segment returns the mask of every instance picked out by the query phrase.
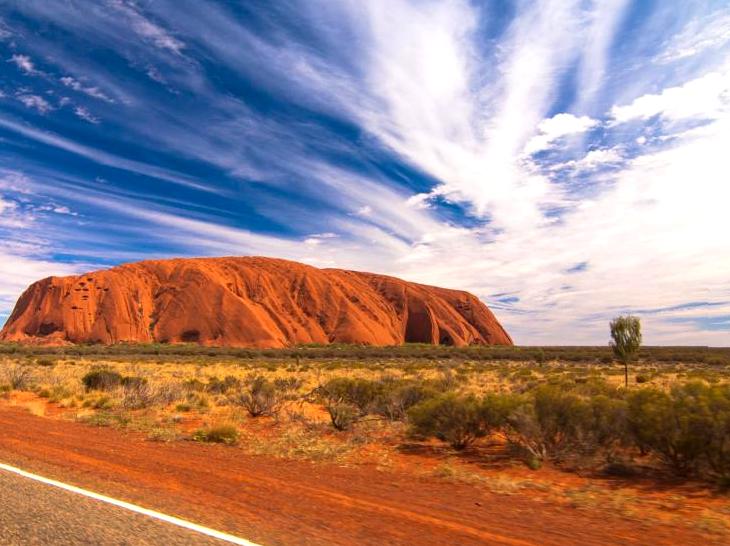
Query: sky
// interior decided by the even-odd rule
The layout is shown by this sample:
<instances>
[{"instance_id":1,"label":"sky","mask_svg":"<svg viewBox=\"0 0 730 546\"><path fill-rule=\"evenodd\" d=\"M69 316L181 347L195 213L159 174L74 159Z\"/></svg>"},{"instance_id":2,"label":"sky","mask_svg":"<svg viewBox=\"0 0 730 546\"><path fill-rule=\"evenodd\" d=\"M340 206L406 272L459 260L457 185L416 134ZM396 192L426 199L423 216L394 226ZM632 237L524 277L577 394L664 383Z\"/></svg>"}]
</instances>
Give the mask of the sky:
<instances>
[{"instance_id":1,"label":"sky","mask_svg":"<svg viewBox=\"0 0 730 546\"><path fill-rule=\"evenodd\" d=\"M298 260L318 267L337 267L389 274L413 281L471 291L488 304L519 345L606 344L610 318L630 312L642 318L645 344L730 346L730 6L726 0L669 2L658 0L268 0L262 1L136 0L4 0L0 2L0 324L28 283L50 275L67 275L137 260L183 256L260 255Z\"/></svg>"}]
</instances>

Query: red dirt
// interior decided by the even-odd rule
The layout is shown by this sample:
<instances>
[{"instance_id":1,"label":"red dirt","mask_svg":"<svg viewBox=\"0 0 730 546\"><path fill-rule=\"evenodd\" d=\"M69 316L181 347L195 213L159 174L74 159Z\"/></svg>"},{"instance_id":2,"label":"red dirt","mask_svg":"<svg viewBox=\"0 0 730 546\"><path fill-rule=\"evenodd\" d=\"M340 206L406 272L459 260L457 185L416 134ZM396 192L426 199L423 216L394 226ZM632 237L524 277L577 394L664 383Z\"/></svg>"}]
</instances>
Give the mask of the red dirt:
<instances>
[{"instance_id":1,"label":"red dirt","mask_svg":"<svg viewBox=\"0 0 730 546\"><path fill-rule=\"evenodd\" d=\"M207 345L275 348L304 343L353 343L375 345L394 345L410 342L456 345L481 344L512 345L512 340L488 308L476 297L466 292L421 285L382 275L333 269L319 269L292 261L255 257L230 257L146 261L70 277L50 277L34 283L23 293L0 335L0 341L58 344L68 343L167 342L194 342Z\"/></svg>"},{"instance_id":2,"label":"red dirt","mask_svg":"<svg viewBox=\"0 0 730 546\"><path fill-rule=\"evenodd\" d=\"M614 517L609 509L585 511L553 505L522 495L501 496L467 484L445 482L435 478L379 472L367 467L342 467L245 455L240 449L183 442L164 444L145 441L140 435L34 416L18 408L0 406L0 460L40 473L190 519L266 544L423 544L581 545L634 544L639 545L708 544L708 538L685 528L646 524Z\"/></svg>"}]
</instances>

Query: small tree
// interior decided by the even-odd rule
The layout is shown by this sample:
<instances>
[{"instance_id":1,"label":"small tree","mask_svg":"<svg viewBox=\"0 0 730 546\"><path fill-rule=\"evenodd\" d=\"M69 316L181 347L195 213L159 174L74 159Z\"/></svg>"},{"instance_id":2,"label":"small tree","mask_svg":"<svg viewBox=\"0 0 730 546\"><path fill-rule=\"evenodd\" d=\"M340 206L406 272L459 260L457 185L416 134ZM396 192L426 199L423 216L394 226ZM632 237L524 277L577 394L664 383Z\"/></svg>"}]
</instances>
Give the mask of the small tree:
<instances>
[{"instance_id":1,"label":"small tree","mask_svg":"<svg viewBox=\"0 0 730 546\"><path fill-rule=\"evenodd\" d=\"M610 344L617 359L624 364L625 372L625 385L628 389L628 365L633 360L641 345L642 339L640 318L628 315L626 316L620 316L611 321L610 325L610 329L612 340Z\"/></svg>"}]
</instances>

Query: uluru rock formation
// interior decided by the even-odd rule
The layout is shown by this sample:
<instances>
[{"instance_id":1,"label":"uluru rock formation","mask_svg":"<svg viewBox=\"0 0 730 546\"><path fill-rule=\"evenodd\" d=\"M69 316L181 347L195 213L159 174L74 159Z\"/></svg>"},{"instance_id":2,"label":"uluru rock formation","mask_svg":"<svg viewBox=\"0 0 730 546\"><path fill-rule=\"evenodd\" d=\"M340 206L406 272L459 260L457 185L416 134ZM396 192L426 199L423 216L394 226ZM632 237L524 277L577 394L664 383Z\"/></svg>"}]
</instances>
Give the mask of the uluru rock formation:
<instances>
[{"instance_id":1,"label":"uluru rock formation","mask_svg":"<svg viewBox=\"0 0 730 546\"><path fill-rule=\"evenodd\" d=\"M41 343L194 342L207 345L274 348L307 343L351 343L375 345L395 345L407 342L456 345L483 344L512 345L512 340L487 307L471 293L411 283L389 276L334 269L320 269L296 262L262 257L227 257L179 259L137 262L77 276L45 278L31 285L21 296L0 335L0 340Z\"/></svg>"}]
</instances>

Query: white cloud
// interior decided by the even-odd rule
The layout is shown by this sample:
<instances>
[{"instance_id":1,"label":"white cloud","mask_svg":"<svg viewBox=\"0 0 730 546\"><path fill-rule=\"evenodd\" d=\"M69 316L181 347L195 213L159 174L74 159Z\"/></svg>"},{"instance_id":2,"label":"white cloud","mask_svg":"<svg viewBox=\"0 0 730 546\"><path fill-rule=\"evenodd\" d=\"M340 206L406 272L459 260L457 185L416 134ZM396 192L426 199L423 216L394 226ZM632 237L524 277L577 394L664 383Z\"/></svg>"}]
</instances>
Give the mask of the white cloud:
<instances>
[{"instance_id":1,"label":"white cloud","mask_svg":"<svg viewBox=\"0 0 730 546\"><path fill-rule=\"evenodd\" d=\"M406 201L406 205L413 208L420 209L428 209L432 207L430 200L436 197L434 193L428 192L430 193L422 193L416 194L410 197Z\"/></svg>"},{"instance_id":2,"label":"white cloud","mask_svg":"<svg viewBox=\"0 0 730 546\"><path fill-rule=\"evenodd\" d=\"M606 69L611 47L613 46L616 35L616 30L626 13L627 8L631 5L630 0L601 0L593 3L593 8L586 16L588 27L587 33L588 39L583 49L579 78L580 93L575 107L577 111L593 110L593 99L601 91L606 78Z\"/></svg>"},{"instance_id":3,"label":"white cloud","mask_svg":"<svg viewBox=\"0 0 730 546\"><path fill-rule=\"evenodd\" d=\"M705 17L697 18L691 18L686 24L682 31L672 38L661 54L657 56L656 61L662 63L669 63L695 56L710 50L717 49L730 42L730 14L721 12L714 12Z\"/></svg>"},{"instance_id":4,"label":"white cloud","mask_svg":"<svg viewBox=\"0 0 730 546\"><path fill-rule=\"evenodd\" d=\"M550 170L558 170L568 168L574 169L578 171L589 171L601 166L621 163L625 160L617 148L611 148L609 149L598 149L590 151L578 160L573 160L552 166Z\"/></svg>"},{"instance_id":5,"label":"white cloud","mask_svg":"<svg viewBox=\"0 0 730 546\"><path fill-rule=\"evenodd\" d=\"M531 138L525 147L525 154L531 154L546 149L555 141L565 136L577 134L585 132L597 126L599 122L587 116L582 116L578 117L568 113L561 113L542 121L537 125L538 134Z\"/></svg>"},{"instance_id":6,"label":"white cloud","mask_svg":"<svg viewBox=\"0 0 730 546\"><path fill-rule=\"evenodd\" d=\"M17 100L24 104L28 108L34 109L43 114L47 113L53 109L46 99L38 95L28 94L21 94L16 96Z\"/></svg>"},{"instance_id":7,"label":"white cloud","mask_svg":"<svg viewBox=\"0 0 730 546\"><path fill-rule=\"evenodd\" d=\"M76 116L90 123L95 124L100 123L100 120L89 112L89 110L82 106L78 106L74 108L74 112Z\"/></svg>"},{"instance_id":8,"label":"white cloud","mask_svg":"<svg viewBox=\"0 0 730 546\"><path fill-rule=\"evenodd\" d=\"M144 39L151 42L157 47L179 55L185 46L184 43L173 36L167 31L160 26L150 20L137 10L135 4L121 0L111 0L111 5L127 18L135 32Z\"/></svg>"},{"instance_id":9,"label":"white cloud","mask_svg":"<svg viewBox=\"0 0 730 546\"><path fill-rule=\"evenodd\" d=\"M476 216L490 217L493 227L518 231L544 222L542 207L560 202L563 198L555 187L524 164L522 154L527 142L540 133L538 126L551 107L561 73L578 55L587 38L582 29L581 2L546 0L531 3L519 11L503 36L495 56L484 58L478 49L480 12L475 4L460 0L418 3L399 0L386 2L348 3L350 19L361 29L365 63L364 83L369 94L352 103L353 116L374 136L405 159L441 182L438 191L445 199L465 204ZM589 118L567 114L555 119L555 130L560 122L577 121L579 125L570 129L583 130L594 122ZM550 141L552 135L542 135L531 146Z\"/></svg>"},{"instance_id":10,"label":"white cloud","mask_svg":"<svg viewBox=\"0 0 730 546\"><path fill-rule=\"evenodd\" d=\"M666 119L673 120L696 117L711 118L730 112L730 64L723 68L687 82L682 85L668 88L657 94L647 94L637 98L629 104L621 106L614 106L611 110L611 115L617 124L637 119L644 120L659 115Z\"/></svg>"},{"instance_id":11,"label":"white cloud","mask_svg":"<svg viewBox=\"0 0 730 546\"><path fill-rule=\"evenodd\" d=\"M1 18L0 20L0 41L4 41L8 39L13 36L13 33L7 25Z\"/></svg>"},{"instance_id":12,"label":"white cloud","mask_svg":"<svg viewBox=\"0 0 730 546\"><path fill-rule=\"evenodd\" d=\"M0 215L1 215L7 211L9 211L14 210L17 206L16 202L4 200L0 197Z\"/></svg>"},{"instance_id":13,"label":"white cloud","mask_svg":"<svg viewBox=\"0 0 730 546\"><path fill-rule=\"evenodd\" d=\"M0 249L0 309L7 310L11 309L21 292L33 282L52 275L69 275L81 272L85 266L60 263L53 260L14 254Z\"/></svg>"},{"instance_id":14,"label":"white cloud","mask_svg":"<svg viewBox=\"0 0 730 546\"><path fill-rule=\"evenodd\" d=\"M114 100L101 91L97 86L86 86L76 79L70 76L65 76L60 78L60 82L65 86L70 88L76 91L81 92L90 96L110 103L114 103Z\"/></svg>"},{"instance_id":15,"label":"white cloud","mask_svg":"<svg viewBox=\"0 0 730 546\"><path fill-rule=\"evenodd\" d=\"M152 66L148 66L146 72L147 76L151 79L159 83L163 84L167 83L165 79L156 67Z\"/></svg>"},{"instance_id":16,"label":"white cloud","mask_svg":"<svg viewBox=\"0 0 730 546\"><path fill-rule=\"evenodd\" d=\"M154 66L206 106L197 111L178 112L169 105L150 101L110 71L64 66L63 74L92 74L102 88L131 101L99 112L132 136L156 128L148 147L199 160L270 185L279 184L280 163L298 184L276 188L296 192L298 202L280 200L297 222L300 235L291 239L262 235L228 225L213 210L207 217L194 202L174 208L167 196L154 206L138 197L103 194L117 187L113 176L95 192L51 188L71 212L80 201L122 218L116 227L127 239L137 234L182 254L256 253L282 256L314 264L381 271L422 282L467 289L490 301L490 294L509 292L520 300L497 313L520 343L603 343L608 319L618 312L674 306L693 300L715 302L728 297L726 275L729 265L726 173L730 170L722 145L730 140L727 124L727 68L696 78L706 70L693 53L693 76L672 69L672 82L662 91L666 71L647 65L637 79L624 52L657 44L655 35L626 38L618 55L611 47L628 1L539 0L521 3L493 49L485 46L482 24L493 16L487 4L460 0L387 0L327 2L295 2L298 25L317 34L317 48L282 27L259 34L231 15L225 6L191 6L176 11L169 2L149 3L143 13L136 3L117 1L122 17L82 20L66 17L69 4L56 6L49 17L88 37L97 37L132 56L138 70ZM217 87L183 55L198 51L275 97L358 125L367 140L389 148L437 184L412 196L391 180L331 167L300 142L320 144L260 115ZM0 118L1 127L103 164L182 183L198 183L185 176L109 154L56 135ZM720 334L670 322L727 310L718 306L708 310L671 310L644 316L647 343L721 343ZM524 153L550 149L544 172L556 163L582 172L581 182L595 191L582 201L548 177ZM471 214L468 229L439 220L444 199L464 205ZM641 122L660 114L667 121L704 119L705 126L688 130L688 123L617 127L623 121ZM301 207L300 194L328 207L322 217ZM87 80L68 77L62 85L88 94ZM568 76L578 79L574 101L562 94ZM280 216L282 208L250 200L262 213ZM338 151L355 155L359 151L337 141ZM203 134L195 134L202 120L211 120ZM705 37L698 47L715 48ZM584 262L580 275L568 272ZM343 36L352 47L342 52ZM611 103L613 122L604 113ZM562 210L548 219L547 211ZM48 56L29 50L38 59Z\"/></svg>"},{"instance_id":17,"label":"white cloud","mask_svg":"<svg viewBox=\"0 0 730 546\"><path fill-rule=\"evenodd\" d=\"M34 64L29 56L25 55L18 54L14 54L7 62L13 62L16 66L27 74L32 75L37 73Z\"/></svg>"},{"instance_id":18,"label":"white cloud","mask_svg":"<svg viewBox=\"0 0 730 546\"><path fill-rule=\"evenodd\" d=\"M74 216L78 216L77 212L73 212L68 206L55 204L50 204L37 207L36 210L40 211L53 212L57 214Z\"/></svg>"}]
</instances>

